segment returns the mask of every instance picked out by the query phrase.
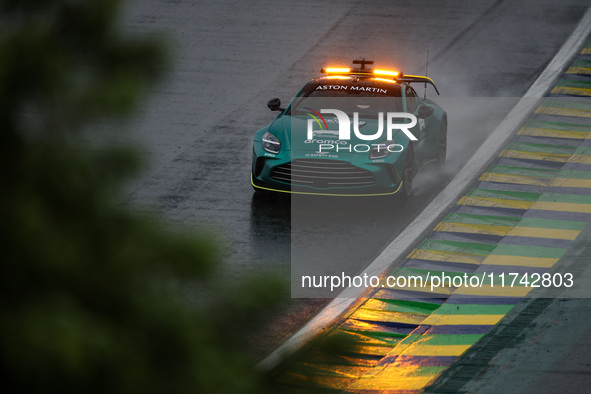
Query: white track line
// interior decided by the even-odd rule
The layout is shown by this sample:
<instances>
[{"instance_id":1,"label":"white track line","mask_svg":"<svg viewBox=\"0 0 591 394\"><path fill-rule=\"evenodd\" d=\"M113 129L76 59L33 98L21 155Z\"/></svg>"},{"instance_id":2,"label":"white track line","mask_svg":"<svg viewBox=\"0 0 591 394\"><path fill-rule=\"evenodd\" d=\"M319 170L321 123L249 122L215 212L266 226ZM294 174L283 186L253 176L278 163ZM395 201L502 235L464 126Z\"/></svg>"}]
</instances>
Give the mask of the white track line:
<instances>
[{"instance_id":1,"label":"white track line","mask_svg":"<svg viewBox=\"0 0 591 394\"><path fill-rule=\"evenodd\" d=\"M493 132L468 162L448 184L399 236L395 238L363 272L370 276L380 276L390 269L392 263L403 257L407 248L399 245L411 245L422 235L432 229L433 225L447 209L459 199L469 184L481 174L493 158L500 147L505 145L516 129L524 122L540 99L557 80L562 70L583 44L591 29L591 6L585 14L574 31L546 68L518 103ZM268 370L274 367L286 357L320 334L347 310L366 289L362 288L349 288L344 291L301 329L257 365L259 369Z\"/></svg>"}]
</instances>

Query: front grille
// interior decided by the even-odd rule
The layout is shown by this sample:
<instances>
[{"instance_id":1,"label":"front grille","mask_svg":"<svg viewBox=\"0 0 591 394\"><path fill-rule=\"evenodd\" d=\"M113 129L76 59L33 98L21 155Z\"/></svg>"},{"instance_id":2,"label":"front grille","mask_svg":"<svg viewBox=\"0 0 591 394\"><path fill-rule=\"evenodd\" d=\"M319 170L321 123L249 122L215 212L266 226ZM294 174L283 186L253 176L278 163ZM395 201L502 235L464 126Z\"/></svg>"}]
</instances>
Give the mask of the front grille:
<instances>
[{"instance_id":1,"label":"front grille","mask_svg":"<svg viewBox=\"0 0 591 394\"><path fill-rule=\"evenodd\" d=\"M318 188L370 186L375 184L375 180L371 172L357 167L347 162L334 160L312 159L298 159L286 164L275 167L271 174L271 178L277 181L289 183L295 186L309 186Z\"/></svg>"}]
</instances>

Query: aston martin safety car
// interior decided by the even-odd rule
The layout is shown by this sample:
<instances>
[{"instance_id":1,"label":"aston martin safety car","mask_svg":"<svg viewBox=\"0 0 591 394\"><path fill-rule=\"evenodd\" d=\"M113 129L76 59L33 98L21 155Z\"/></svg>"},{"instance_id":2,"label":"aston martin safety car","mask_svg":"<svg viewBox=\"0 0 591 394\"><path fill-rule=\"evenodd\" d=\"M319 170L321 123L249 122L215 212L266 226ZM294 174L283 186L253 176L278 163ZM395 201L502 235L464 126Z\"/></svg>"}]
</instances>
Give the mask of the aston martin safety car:
<instances>
[{"instance_id":1,"label":"aston martin safety car","mask_svg":"<svg viewBox=\"0 0 591 394\"><path fill-rule=\"evenodd\" d=\"M269 125L256 132L254 137L251 182L256 191L349 196L392 195L397 193L406 198L412 194L413 179L422 168L430 163L440 167L445 163L447 146L447 113L433 101L418 95L412 84L431 85L439 93L433 81L426 76L406 75L399 71L373 68L373 61L363 59L353 61L353 67L329 67L320 69L325 76L313 79L303 86L285 109L278 98L268 101L269 110L281 112Z\"/></svg>"}]
</instances>

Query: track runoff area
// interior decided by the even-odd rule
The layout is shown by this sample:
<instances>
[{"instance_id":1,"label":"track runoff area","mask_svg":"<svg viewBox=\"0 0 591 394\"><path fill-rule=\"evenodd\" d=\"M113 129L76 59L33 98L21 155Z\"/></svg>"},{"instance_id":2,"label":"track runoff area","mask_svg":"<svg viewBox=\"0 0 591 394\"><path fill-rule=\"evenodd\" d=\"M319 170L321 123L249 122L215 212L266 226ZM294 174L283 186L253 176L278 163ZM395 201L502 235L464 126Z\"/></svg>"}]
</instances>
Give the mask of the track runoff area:
<instances>
[{"instance_id":1,"label":"track runoff area","mask_svg":"<svg viewBox=\"0 0 591 394\"><path fill-rule=\"evenodd\" d=\"M517 303L537 288L566 287L577 279L559 270L562 258L591 220L591 42L588 38L591 15L589 10L569 40L527 94L535 97L534 88L550 92L519 123L520 127L506 146L444 217L396 269L385 273L391 276L451 277L449 286L444 283L422 295L416 290L378 289L368 298L347 301L337 300L307 326L260 364L263 369L275 366L285 354L302 346L302 342L323 332L320 343L332 337L347 337L352 345L346 353L325 353L318 344L294 357L277 374L277 383L294 388L319 387L341 391L366 392L422 392L513 309ZM477 286L465 285L474 276L479 276ZM564 73L560 73L578 50L578 55ZM317 327L332 322L332 327Z\"/></svg>"}]
</instances>

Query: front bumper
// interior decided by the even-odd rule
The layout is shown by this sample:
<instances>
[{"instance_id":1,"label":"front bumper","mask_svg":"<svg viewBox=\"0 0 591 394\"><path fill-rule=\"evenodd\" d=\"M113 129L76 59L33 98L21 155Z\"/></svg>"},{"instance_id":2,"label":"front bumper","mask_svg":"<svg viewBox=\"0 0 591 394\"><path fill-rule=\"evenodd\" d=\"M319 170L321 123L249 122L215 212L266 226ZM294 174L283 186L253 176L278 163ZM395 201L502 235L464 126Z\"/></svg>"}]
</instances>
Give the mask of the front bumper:
<instances>
[{"instance_id":1,"label":"front bumper","mask_svg":"<svg viewBox=\"0 0 591 394\"><path fill-rule=\"evenodd\" d=\"M397 193L401 187L401 175L403 155L389 162L384 160L367 162L367 157L356 155L346 160L339 160L339 158L315 158L305 157L293 160L291 158L256 156L255 152L251 177L251 183L255 189L278 192L317 195L356 196L367 196L390 195Z\"/></svg>"}]
</instances>

